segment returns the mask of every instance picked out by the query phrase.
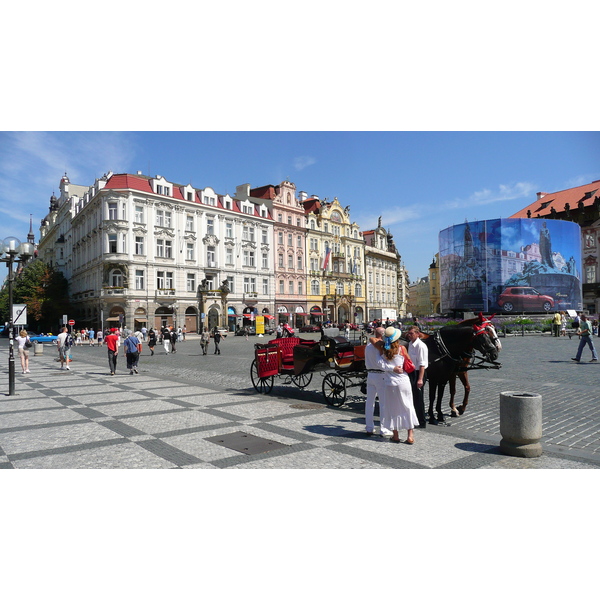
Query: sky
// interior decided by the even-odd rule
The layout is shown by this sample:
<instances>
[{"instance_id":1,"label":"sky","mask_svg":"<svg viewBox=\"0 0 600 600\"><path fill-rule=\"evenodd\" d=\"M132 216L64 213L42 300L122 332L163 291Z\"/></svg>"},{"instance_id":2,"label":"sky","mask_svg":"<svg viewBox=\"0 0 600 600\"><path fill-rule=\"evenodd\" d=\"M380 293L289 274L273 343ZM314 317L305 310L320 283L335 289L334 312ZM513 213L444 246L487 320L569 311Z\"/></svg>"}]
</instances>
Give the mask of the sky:
<instances>
[{"instance_id":1,"label":"sky","mask_svg":"<svg viewBox=\"0 0 600 600\"><path fill-rule=\"evenodd\" d=\"M468 221L508 217L535 200L537 192L553 192L600 179L600 132L354 131L244 131L146 131L122 132L90 131L0 132L0 239L12 235L26 239L31 214L37 241L40 221L47 214L50 195L58 193L60 179L66 171L72 184L92 185L95 179L110 171L164 176L168 181L200 188L209 186L221 194L235 194L236 186L248 182L253 188L290 179L299 190L331 200L336 196L343 207L350 204L350 216L364 231L375 227L381 215L382 225L392 233L411 282L428 274L428 267L438 249L438 231Z\"/></svg>"}]
</instances>

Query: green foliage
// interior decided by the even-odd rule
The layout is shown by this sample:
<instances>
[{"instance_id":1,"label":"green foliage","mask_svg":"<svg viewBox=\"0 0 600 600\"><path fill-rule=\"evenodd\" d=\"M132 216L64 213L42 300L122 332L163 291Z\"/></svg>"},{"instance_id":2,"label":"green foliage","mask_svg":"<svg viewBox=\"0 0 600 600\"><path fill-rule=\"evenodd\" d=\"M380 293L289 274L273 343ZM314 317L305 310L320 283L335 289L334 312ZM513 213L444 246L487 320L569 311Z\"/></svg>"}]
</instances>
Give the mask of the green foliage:
<instances>
[{"instance_id":1,"label":"green foliage","mask_svg":"<svg viewBox=\"0 0 600 600\"><path fill-rule=\"evenodd\" d=\"M13 287L13 304L27 304L28 323L29 329L49 331L56 328L60 318L64 314L68 314L70 306L68 294L68 282L62 273L49 265L39 260L34 260L15 276ZM8 321L8 283L6 282L0 294L0 322Z\"/></svg>"}]
</instances>

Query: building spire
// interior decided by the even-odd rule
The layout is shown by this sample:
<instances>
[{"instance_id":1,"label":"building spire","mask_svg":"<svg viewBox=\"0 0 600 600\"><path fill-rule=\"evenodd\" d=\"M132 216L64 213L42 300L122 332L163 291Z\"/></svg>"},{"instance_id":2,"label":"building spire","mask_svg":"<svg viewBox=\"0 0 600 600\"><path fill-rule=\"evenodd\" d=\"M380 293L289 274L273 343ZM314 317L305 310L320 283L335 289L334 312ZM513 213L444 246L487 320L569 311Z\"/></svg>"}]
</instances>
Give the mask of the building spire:
<instances>
[{"instance_id":1,"label":"building spire","mask_svg":"<svg viewBox=\"0 0 600 600\"><path fill-rule=\"evenodd\" d=\"M27 238L27 242L33 244L35 243L32 221L32 214L30 214L30 229Z\"/></svg>"}]
</instances>

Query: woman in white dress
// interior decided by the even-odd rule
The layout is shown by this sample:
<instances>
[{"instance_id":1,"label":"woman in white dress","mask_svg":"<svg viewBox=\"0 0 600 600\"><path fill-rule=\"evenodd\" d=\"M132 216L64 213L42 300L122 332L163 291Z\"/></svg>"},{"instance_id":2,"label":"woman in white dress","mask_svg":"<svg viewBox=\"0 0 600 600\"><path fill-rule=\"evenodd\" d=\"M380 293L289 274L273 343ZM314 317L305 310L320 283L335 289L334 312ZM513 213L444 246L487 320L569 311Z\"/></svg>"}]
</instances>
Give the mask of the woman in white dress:
<instances>
[{"instance_id":1,"label":"woman in white dress","mask_svg":"<svg viewBox=\"0 0 600 600\"><path fill-rule=\"evenodd\" d=\"M404 443L412 445L414 441L414 429L419 423L413 404L412 390L408 374L403 371L404 358L406 351L400 343L401 331L389 326L385 331L382 352L384 359L382 363L386 383L384 396L386 409L383 421L383 427L393 431L391 442L400 443L399 434L400 429L407 429L407 438Z\"/></svg>"}]
</instances>

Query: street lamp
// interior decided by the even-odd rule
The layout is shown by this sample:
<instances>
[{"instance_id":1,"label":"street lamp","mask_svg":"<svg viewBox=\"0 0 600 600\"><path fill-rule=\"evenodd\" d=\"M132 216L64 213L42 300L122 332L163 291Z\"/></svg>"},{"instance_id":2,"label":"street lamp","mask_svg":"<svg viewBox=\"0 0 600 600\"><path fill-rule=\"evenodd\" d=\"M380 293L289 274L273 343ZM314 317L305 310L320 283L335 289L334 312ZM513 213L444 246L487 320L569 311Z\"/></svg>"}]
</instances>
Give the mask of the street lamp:
<instances>
[{"instance_id":1,"label":"street lamp","mask_svg":"<svg viewBox=\"0 0 600 600\"><path fill-rule=\"evenodd\" d=\"M7 263L9 272L8 275L8 289L9 305L8 309L9 315L8 319L9 341L9 395L15 395L15 378L14 355L14 338L13 311L13 289L14 275L13 266L15 262L25 263L33 254L34 249L33 244L26 242L22 243L15 237L10 236L3 240L0 245L0 262Z\"/></svg>"}]
</instances>

